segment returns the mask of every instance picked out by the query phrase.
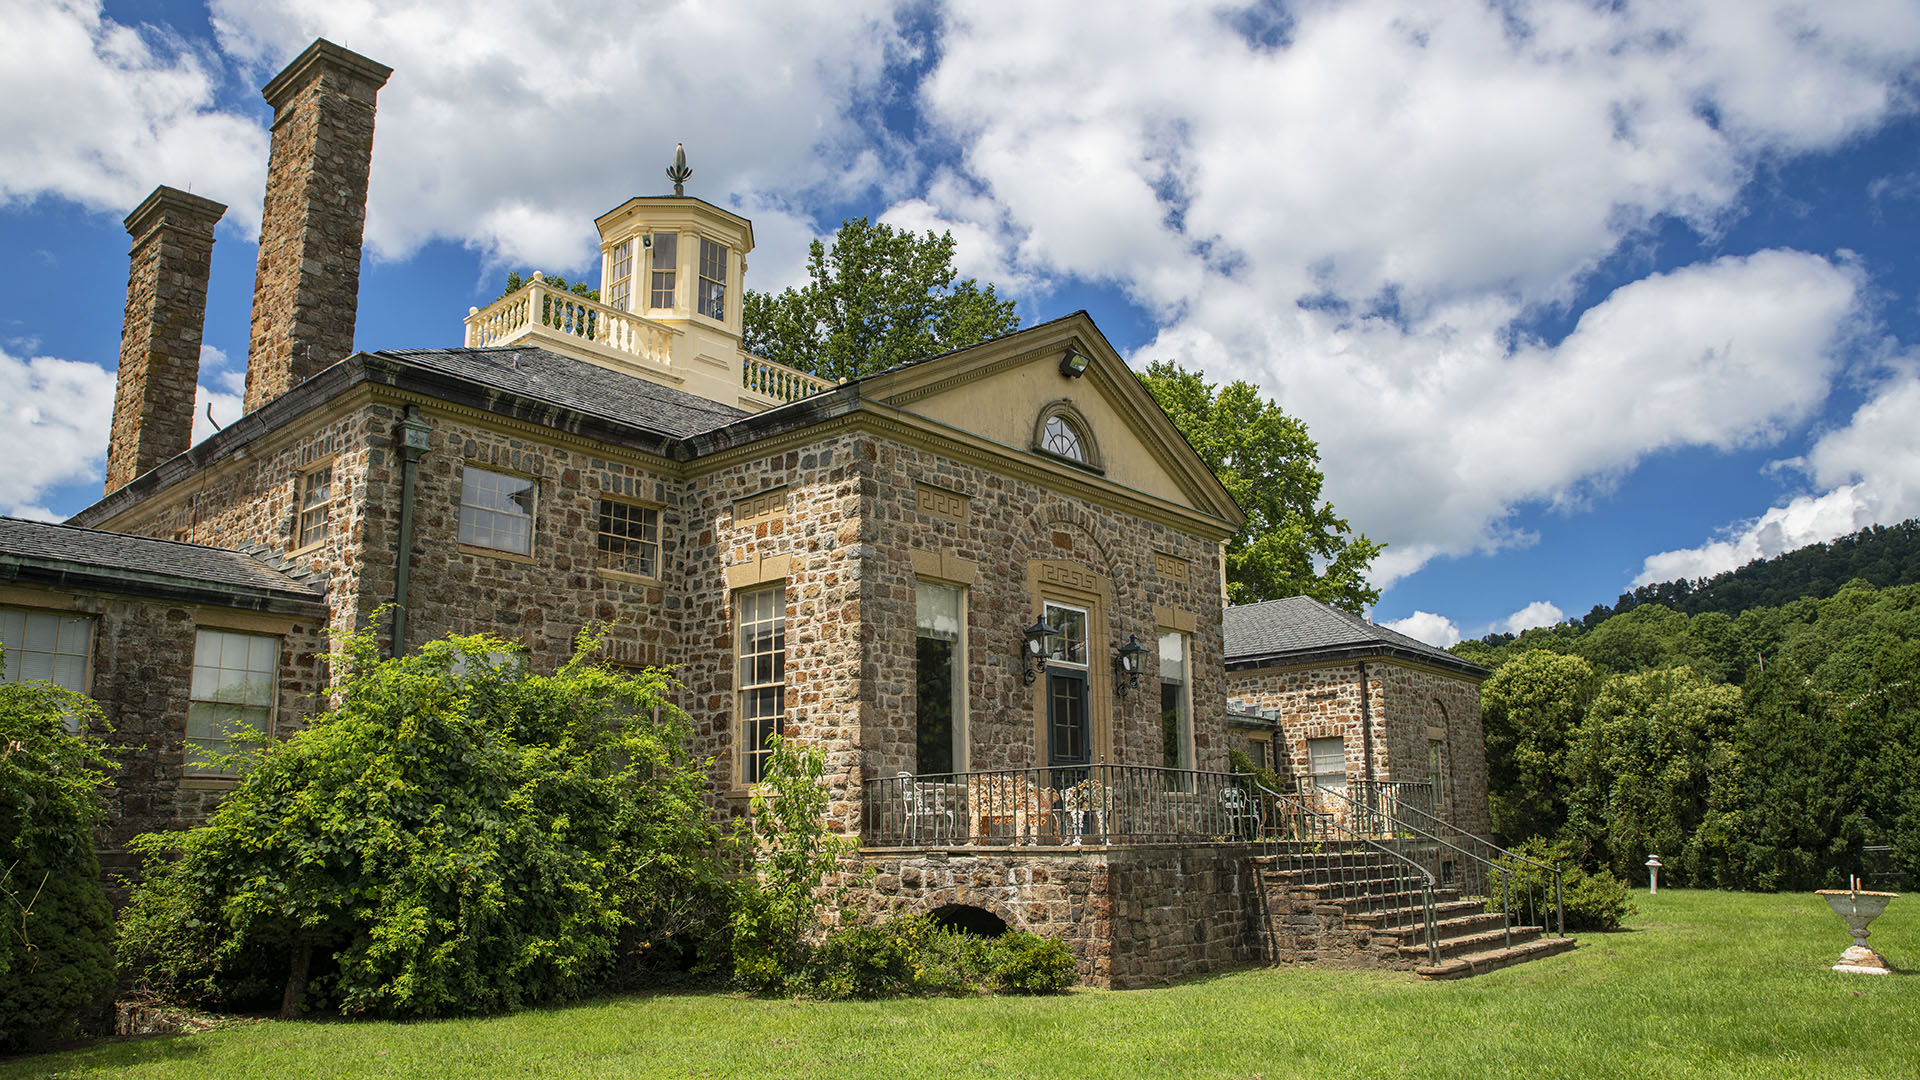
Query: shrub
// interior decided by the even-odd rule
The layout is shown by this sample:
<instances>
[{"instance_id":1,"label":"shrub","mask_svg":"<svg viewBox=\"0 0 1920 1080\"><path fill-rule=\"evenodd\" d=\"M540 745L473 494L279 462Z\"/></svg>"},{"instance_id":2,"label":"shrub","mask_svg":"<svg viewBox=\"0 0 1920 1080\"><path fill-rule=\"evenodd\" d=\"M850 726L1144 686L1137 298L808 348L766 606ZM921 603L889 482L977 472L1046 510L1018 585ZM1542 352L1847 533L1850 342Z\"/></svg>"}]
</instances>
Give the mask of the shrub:
<instances>
[{"instance_id":1,"label":"shrub","mask_svg":"<svg viewBox=\"0 0 1920 1080\"><path fill-rule=\"evenodd\" d=\"M1568 931L1602 931L1618 929L1635 910L1625 882L1605 869L1589 873L1573 860L1568 843L1550 844L1536 838L1516 846L1515 853L1545 864L1563 868L1561 895ZM1554 910L1553 877L1545 871L1521 861L1503 859L1496 864L1487 905L1489 911L1498 910L1505 895L1505 882L1510 875L1513 883L1512 915L1552 921Z\"/></svg>"},{"instance_id":2,"label":"shrub","mask_svg":"<svg viewBox=\"0 0 1920 1080\"><path fill-rule=\"evenodd\" d=\"M110 767L96 741L67 732L70 717L82 732L105 727L96 705L84 697L44 682L0 682L0 1049L27 1049L71 1032L80 1014L112 985L111 922L91 833L101 814L99 791Z\"/></svg>"},{"instance_id":3,"label":"shrub","mask_svg":"<svg viewBox=\"0 0 1920 1080\"><path fill-rule=\"evenodd\" d=\"M829 831L825 816L828 795L823 783L824 758L818 749L798 747L775 736L751 801L750 831L745 838L753 872L744 880L732 920L735 977L750 988L771 994L804 987L809 937L817 930L821 883L853 842Z\"/></svg>"},{"instance_id":4,"label":"shrub","mask_svg":"<svg viewBox=\"0 0 1920 1080\"><path fill-rule=\"evenodd\" d=\"M533 675L508 643L482 636L441 640L399 659L380 659L370 633L347 638L337 657L339 705L284 743L272 745L201 828L139 838L147 872L123 918L121 961L159 995L204 1005L255 1004L278 988L283 1014L297 1014L304 999L352 1013L407 1017L483 1012L576 997L605 985L624 945L643 953L683 954L704 925L725 921L726 877L702 795L705 768L688 759L685 719L663 702L664 674L621 675L588 661L598 642L583 634L574 658L552 676Z\"/></svg>"},{"instance_id":5,"label":"shrub","mask_svg":"<svg viewBox=\"0 0 1920 1080\"><path fill-rule=\"evenodd\" d=\"M810 992L819 997L872 999L914 993L919 989L917 976L926 941L931 934L938 932L923 915L888 920L877 924L853 924L836 929L811 953L806 980Z\"/></svg>"},{"instance_id":6,"label":"shrub","mask_svg":"<svg viewBox=\"0 0 1920 1080\"><path fill-rule=\"evenodd\" d=\"M1076 965L1070 948L1062 941L1046 938L1024 931L1010 931L991 941L992 975L998 988L1007 992L1025 994L1040 994L1060 992L1072 986L1077 978Z\"/></svg>"}]
</instances>

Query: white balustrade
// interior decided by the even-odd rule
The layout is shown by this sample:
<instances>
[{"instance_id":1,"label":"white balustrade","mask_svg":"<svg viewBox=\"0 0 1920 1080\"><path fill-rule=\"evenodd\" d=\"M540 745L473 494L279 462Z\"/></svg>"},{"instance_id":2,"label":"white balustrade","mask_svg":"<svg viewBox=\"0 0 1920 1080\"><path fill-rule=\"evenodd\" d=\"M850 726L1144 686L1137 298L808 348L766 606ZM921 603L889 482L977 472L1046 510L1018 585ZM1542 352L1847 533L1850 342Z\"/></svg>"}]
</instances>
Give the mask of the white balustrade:
<instances>
[{"instance_id":1,"label":"white balustrade","mask_svg":"<svg viewBox=\"0 0 1920 1080\"><path fill-rule=\"evenodd\" d=\"M831 389L833 384L829 381L754 355L743 353L742 384L743 388L784 403L807 397Z\"/></svg>"}]
</instances>

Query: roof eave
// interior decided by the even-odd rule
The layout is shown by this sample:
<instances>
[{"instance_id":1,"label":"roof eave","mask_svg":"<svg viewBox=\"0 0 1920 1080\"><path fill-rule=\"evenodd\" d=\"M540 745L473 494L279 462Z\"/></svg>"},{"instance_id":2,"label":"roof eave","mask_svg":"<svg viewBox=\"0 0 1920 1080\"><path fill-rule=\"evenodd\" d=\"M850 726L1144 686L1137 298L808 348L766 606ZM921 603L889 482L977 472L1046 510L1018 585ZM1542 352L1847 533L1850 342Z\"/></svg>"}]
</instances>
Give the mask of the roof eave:
<instances>
[{"instance_id":1,"label":"roof eave","mask_svg":"<svg viewBox=\"0 0 1920 1080\"><path fill-rule=\"evenodd\" d=\"M0 556L0 580L65 589L101 592L267 613L326 618L327 610L323 593L283 591L255 586L211 582L207 580L8 554Z\"/></svg>"},{"instance_id":2,"label":"roof eave","mask_svg":"<svg viewBox=\"0 0 1920 1080\"><path fill-rule=\"evenodd\" d=\"M1376 658L1392 659L1441 669L1481 682L1492 674L1490 670L1457 658L1423 652L1388 643L1362 642L1308 649L1286 650L1227 657L1225 661L1226 670L1231 671L1279 665L1304 666L1347 662Z\"/></svg>"}]
</instances>

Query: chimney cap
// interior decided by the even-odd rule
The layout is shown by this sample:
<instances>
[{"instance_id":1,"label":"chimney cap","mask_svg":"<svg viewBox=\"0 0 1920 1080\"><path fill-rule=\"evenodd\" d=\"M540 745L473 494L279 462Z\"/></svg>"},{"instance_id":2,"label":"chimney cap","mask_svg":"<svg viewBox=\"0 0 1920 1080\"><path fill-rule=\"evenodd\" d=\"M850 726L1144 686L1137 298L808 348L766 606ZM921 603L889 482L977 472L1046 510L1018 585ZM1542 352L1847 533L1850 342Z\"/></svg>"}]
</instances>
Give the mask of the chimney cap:
<instances>
[{"instance_id":1,"label":"chimney cap","mask_svg":"<svg viewBox=\"0 0 1920 1080\"><path fill-rule=\"evenodd\" d=\"M210 236L215 225L227 209L225 204L165 185L159 185L125 218L123 223L128 233L137 238L161 224L163 217L171 218L175 228Z\"/></svg>"},{"instance_id":2,"label":"chimney cap","mask_svg":"<svg viewBox=\"0 0 1920 1080\"><path fill-rule=\"evenodd\" d=\"M376 91L385 85L394 69L324 39L316 40L262 88L262 96L277 110L292 91L306 81L313 69L324 67L336 69L350 76L356 76L372 83L371 89Z\"/></svg>"}]
</instances>

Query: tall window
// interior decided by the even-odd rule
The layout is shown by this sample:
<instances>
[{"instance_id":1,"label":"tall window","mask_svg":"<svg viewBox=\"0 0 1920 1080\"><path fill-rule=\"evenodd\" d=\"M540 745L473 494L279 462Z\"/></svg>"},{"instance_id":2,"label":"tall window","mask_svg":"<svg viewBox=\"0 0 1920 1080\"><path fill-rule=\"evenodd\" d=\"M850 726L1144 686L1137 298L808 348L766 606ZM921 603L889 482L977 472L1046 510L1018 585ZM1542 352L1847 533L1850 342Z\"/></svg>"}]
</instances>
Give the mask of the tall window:
<instances>
[{"instance_id":1,"label":"tall window","mask_svg":"<svg viewBox=\"0 0 1920 1080\"><path fill-rule=\"evenodd\" d=\"M651 577L657 576L659 545L659 517L657 509L603 499L599 504L597 545L599 567Z\"/></svg>"},{"instance_id":2,"label":"tall window","mask_svg":"<svg viewBox=\"0 0 1920 1080\"><path fill-rule=\"evenodd\" d=\"M1188 771L1194 767L1190 710L1187 637L1176 630L1160 634L1159 649L1162 747L1164 768Z\"/></svg>"},{"instance_id":3,"label":"tall window","mask_svg":"<svg viewBox=\"0 0 1920 1080\"><path fill-rule=\"evenodd\" d=\"M1086 610L1049 603L1043 608L1046 622L1062 631L1051 642L1047 678L1047 697L1050 765L1083 765L1092 761L1091 729L1088 696L1088 614Z\"/></svg>"},{"instance_id":4,"label":"tall window","mask_svg":"<svg viewBox=\"0 0 1920 1080\"><path fill-rule=\"evenodd\" d=\"M672 308L675 304L677 260L677 233L657 233L653 235L651 280L649 306L653 308Z\"/></svg>"},{"instance_id":5,"label":"tall window","mask_svg":"<svg viewBox=\"0 0 1920 1080\"><path fill-rule=\"evenodd\" d=\"M1310 766L1315 786L1342 794L1347 791L1347 779L1345 738L1337 737L1308 739Z\"/></svg>"},{"instance_id":6,"label":"tall window","mask_svg":"<svg viewBox=\"0 0 1920 1080\"><path fill-rule=\"evenodd\" d=\"M535 503L535 481L529 478L498 473L468 464L463 470L459 530L459 543L525 555L531 552Z\"/></svg>"},{"instance_id":7,"label":"tall window","mask_svg":"<svg viewBox=\"0 0 1920 1080\"><path fill-rule=\"evenodd\" d=\"M271 636L202 629L197 632L186 732L185 772L194 775L229 775L239 771L234 756L258 746L272 734L279 658L279 638Z\"/></svg>"},{"instance_id":8,"label":"tall window","mask_svg":"<svg viewBox=\"0 0 1920 1080\"><path fill-rule=\"evenodd\" d=\"M953 586L921 581L916 586L916 775L953 773L964 766L964 590Z\"/></svg>"},{"instance_id":9,"label":"tall window","mask_svg":"<svg viewBox=\"0 0 1920 1080\"><path fill-rule=\"evenodd\" d=\"M1446 745L1444 740L1429 738L1428 743L1428 773L1435 805L1434 811L1444 813L1449 804L1448 773L1446 765Z\"/></svg>"},{"instance_id":10,"label":"tall window","mask_svg":"<svg viewBox=\"0 0 1920 1080\"><path fill-rule=\"evenodd\" d=\"M703 237L700 241L698 312L717 321L725 318L727 248Z\"/></svg>"},{"instance_id":11,"label":"tall window","mask_svg":"<svg viewBox=\"0 0 1920 1080\"><path fill-rule=\"evenodd\" d=\"M736 608L741 779L745 783L757 783L762 777L768 751L767 738L783 730L785 677L784 668L784 588L778 585L736 595Z\"/></svg>"},{"instance_id":12,"label":"tall window","mask_svg":"<svg viewBox=\"0 0 1920 1080\"><path fill-rule=\"evenodd\" d=\"M608 305L622 311L628 310L632 284L633 242L631 238L613 247L610 252L607 287L602 291Z\"/></svg>"},{"instance_id":13,"label":"tall window","mask_svg":"<svg viewBox=\"0 0 1920 1080\"><path fill-rule=\"evenodd\" d=\"M47 681L80 694L89 694L88 665L93 618L13 608L0 608L0 645L4 645L4 669L0 669L0 677L7 681ZM69 716L68 730L77 730L77 718Z\"/></svg>"},{"instance_id":14,"label":"tall window","mask_svg":"<svg viewBox=\"0 0 1920 1080\"><path fill-rule=\"evenodd\" d=\"M331 464L326 464L300 474L297 492L297 507L296 548L305 548L321 543L327 536L331 489Z\"/></svg>"}]
</instances>

